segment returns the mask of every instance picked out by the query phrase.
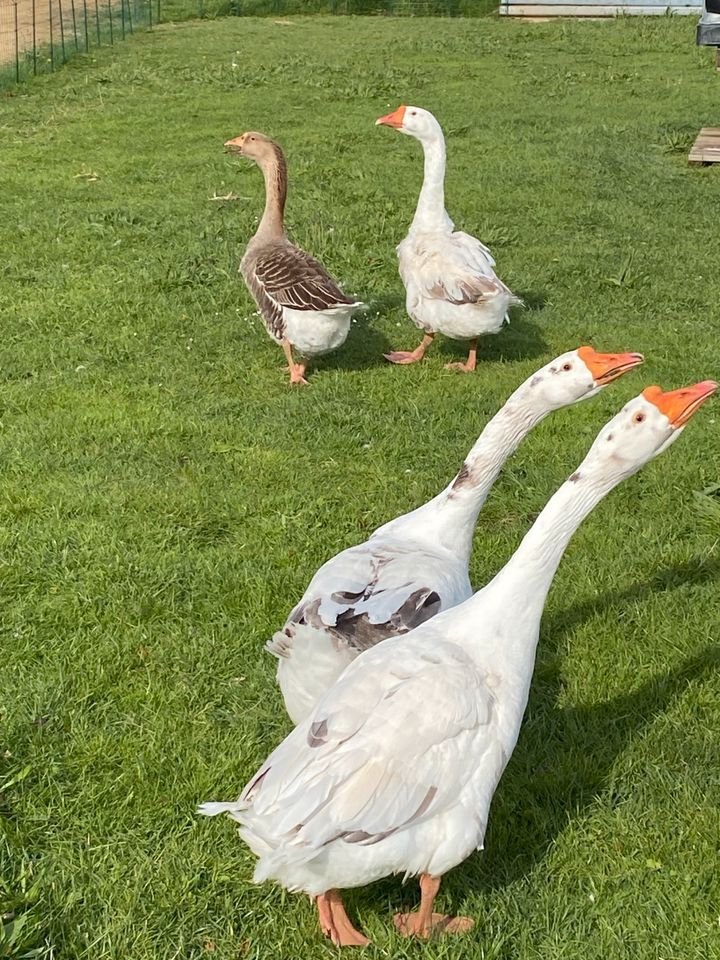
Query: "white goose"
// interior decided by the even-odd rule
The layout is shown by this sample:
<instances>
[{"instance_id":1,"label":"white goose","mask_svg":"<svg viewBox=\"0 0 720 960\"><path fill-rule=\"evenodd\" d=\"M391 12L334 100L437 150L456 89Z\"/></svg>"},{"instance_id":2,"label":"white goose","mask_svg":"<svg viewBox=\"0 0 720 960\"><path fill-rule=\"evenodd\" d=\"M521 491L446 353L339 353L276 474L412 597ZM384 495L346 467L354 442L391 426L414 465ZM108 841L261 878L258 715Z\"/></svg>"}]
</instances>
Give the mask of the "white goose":
<instances>
[{"instance_id":1,"label":"white goose","mask_svg":"<svg viewBox=\"0 0 720 960\"><path fill-rule=\"evenodd\" d=\"M512 395L484 429L455 478L439 495L420 507L379 527L366 542L345 550L324 564L316 573L298 604L267 646L279 659L277 678L290 716L296 724L303 719L356 655L388 637L404 634L439 612L460 603L472 594L468 571L475 522L479 511L504 463L531 429L551 412L589 397L643 360L640 354L602 354L586 346L559 356L532 375Z\"/></svg>"},{"instance_id":2,"label":"white goose","mask_svg":"<svg viewBox=\"0 0 720 960\"><path fill-rule=\"evenodd\" d=\"M675 441L686 422L718 385L708 381L667 394L652 386L625 406L601 431L581 465L551 499L507 565L474 597L423 625L408 636L387 641L355 660L308 718L277 747L234 803L207 803L199 809L210 816L225 811L241 824L241 836L259 858L254 875L256 883L271 878L292 891L304 891L317 899L322 929L337 945L368 943L346 916L338 889L362 885L393 873L420 875L420 911L395 918L402 933L428 936L435 927L458 932L471 927L472 920L432 914L441 876L483 845L490 804L498 782L517 741L532 674L542 611L550 584L570 537L584 518L608 492Z\"/></svg>"},{"instance_id":3,"label":"white goose","mask_svg":"<svg viewBox=\"0 0 720 960\"><path fill-rule=\"evenodd\" d=\"M306 358L319 356L340 347L347 337L353 312L364 304L345 295L320 262L289 241L284 231L284 210L287 193L287 168L284 155L279 145L261 133L250 131L226 142L226 147L256 162L265 178L266 203L258 229L248 244L240 265L240 270L271 337L282 346L288 363L291 384L307 384L305 377L306 361L295 363L292 353L293 346Z\"/></svg>"},{"instance_id":4,"label":"white goose","mask_svg":"<svg viewBox=\"0 0 720 960\"><path fill-rule=\"evenodd\" d=\"M452 363L445 366L467 372L475 370L477 341L479 335L497 333L506 319L509 306L520 301L497 276L494 270L495 262L488 248L471 235L456 230L444 207L445 143L441 125L428 110L411 106L400 106L397 110L376 120L376 124L390 126L419 140L424 150L424 178L415 214L407 236L397 247L400 274L406 288L406 308L409 315L425 334L421 343L414 351L398 351L385 355L392 363L407 364L421 360L437 332L454 339L471 341L466 363Z\"/></svg>"}]
</instances>

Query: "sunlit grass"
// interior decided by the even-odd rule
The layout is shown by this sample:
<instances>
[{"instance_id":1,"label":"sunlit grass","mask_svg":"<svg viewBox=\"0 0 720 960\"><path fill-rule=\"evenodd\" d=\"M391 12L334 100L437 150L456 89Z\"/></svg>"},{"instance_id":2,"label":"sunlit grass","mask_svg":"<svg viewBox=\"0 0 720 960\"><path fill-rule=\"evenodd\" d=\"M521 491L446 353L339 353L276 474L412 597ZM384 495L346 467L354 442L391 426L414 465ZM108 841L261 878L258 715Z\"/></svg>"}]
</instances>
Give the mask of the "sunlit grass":
<instances>
[{"instance_id":1,"label":"sunlit grass","mask_svg":"<svg viewBox=\"0 0 720 960\"><path fill-rule=\"evenodd\" d=\"M600 349L643 351L647 365L585 405L559 413L538 428L505 471L481 516L471 574L479 585L505 561L548 496L580 460L601 424L648 382L670 387L718 375L717 169L688 169L685 147L696 128L717 121L717 79L687 20L544 23L327 18L284 25L245 19L167 26L20 91L2 106L0 542L2 621L2 898L6 912L30 913L13 951L36 947L56 958L320 958L335 954L320 938L308 900L249 883L253 862L227 823L197 820L197 801L231 796L288 729L263 643L280 624L321 561L439 490L485 422L522 379L557 353L590 340ZM351 907L376 944L367 956L666 960L720 956L718 858L718 611L720 450L716 408L709 404L670 452L612 494L576 535L549 598L527 723L493 808L486 850L447 877L443 904L478 918L469 939L419 947L397 941L389 917L417 891L394 878L350 896ZM421 176L419 144L372 124L402 101L432 108L448 130L448 207L457 224L492 245L501 275L528 305L504 332L481 343L479 371L465 378L442 370L464 348L442 340L416 369L385 364L382 350L415 346L419 335L404 314L394 251L412 215ZM290 162L289 222L294 238L324 260L348 291L372 304L343 349L316 364L308 390L289 390L280 351L264 333L235 269L263 202L259 171L223 154L222 142L250 127L279 138Z\"/></svg>"}]
</instances>

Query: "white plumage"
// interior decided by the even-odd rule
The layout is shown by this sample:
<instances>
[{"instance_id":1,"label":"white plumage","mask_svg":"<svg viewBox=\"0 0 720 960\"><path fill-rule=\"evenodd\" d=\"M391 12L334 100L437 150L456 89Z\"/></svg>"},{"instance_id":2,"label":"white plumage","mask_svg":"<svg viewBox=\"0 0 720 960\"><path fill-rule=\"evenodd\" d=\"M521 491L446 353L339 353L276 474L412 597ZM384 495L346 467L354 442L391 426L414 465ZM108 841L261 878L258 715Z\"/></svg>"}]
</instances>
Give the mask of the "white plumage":
<instances>
[{"instance_id":1,"label":"white plumage","mask_svg":"<svg viewBox=\"0 0 720 960\"><path fill-rule=\"evenodd\" d=\"M449 231L413 228L397 248L400 275L406 288L406 310L418 327L429 333L442 333L456 340L471 340L481 335L498 332L507 318L507 311L511 304L520 302L497 276L494 270L495 263L488 248L475 238L463 232L452 232L452 224Z\"/></svg>"},{"instance_id":2,"label":"white plumage","mask_svg":"<svg viewBox=\"0 0 720 960\"><path fill-rule=\"evenodd\" d=\"M442 615L407 637L394 639L356 660L322 701L312 717L301 724L269 758L239 803L202 810L209 813L225 809L243 824L242 837L260 858L254 878L257 882L273 877L291 889L318 895L330 887L356 887L393 872L442 874L458 862L456 850L460 841L466 857L478 844L482 798L497 781L504 765L493 735L484 746L478 740L480 730L494 730L502 721L487 676L461 647L446 638ZM448 843L442 844L435 815L442 813L442 821L454 823ZM409 826L425 839L408 848ZM281 853L276 842L281 835L289 838ZM472 755L473 766L463 761Z\"/></svg>"},{"instance_id":3,"label":"white plumage","mask_svg":"<svg viewBox=\"0 0 720 960\"><path fill-rule=\"evenodd\" d=\"M476 366L476 341L479 336L498 332L508 317L508 309L512 304L521 302L499 278L494 270L495 262L488 248L476 238L462 231L456 231L444 205L445 145L442 129L434 116L428 111L418 107L402 106L393 113L379 119L377 124L386 124L418 139L424 148L424 178L415 215L407 236L397 247L400 274L406 289L406 309L411 318L427 335L416 351L388 353L387 358L396 363L411 363L421 359L432 337L438 332L454 339L472 341L467 363L450 365L469 372Z\"/></svg>"},{"instance_id":4,"label":"white plumage","mask_svg":"<svg viewBox=\"0 0 720 960\"><path fill-rule=\"evenodd\" d=\"M517 740L529 690L542 611L548 590L569 539L582 520L608 492L672 443L689 417L718 385L707 382L666 395L653 387L632 401L603 428L583 463L552 498L510 561L487 587L462 604L414 630L409 636L387 641L354 661L314 710L269 757L235 803L203 805L201 811L210 815L225 811L241 824L241 835L258 857L255 880L275 879L285 887L317 896L324 930L338 943L362 943L365 938L350 924L335 888L358 886L392 873L422 874L423 898L419 912L405 919L405 930L426 936L439 921L431 911L439 877L483 844L491 798Z\"/></svg>"},{"instance_id":5,"label":"white plumage","mask_svg":"<svg viewBox=\"0 0 720 960\"><path fill-rule=\"evenodd\" d=\"M379 529L367 542L343 551L319 569L299 603L290 614L284 627L268 644L268 650L279 658L277 676L289 715L296 723L305 717L351 661L361 653L390 636L401 636L442 610L454 606L472 593L465 561L445 545L432 543L419 523L417 533Z\"/></svg>"},{"instance_id":6,"label":"white plumage","mask_svg":"<svg viewBox=\"0 0 720 960\"><path fill-rule=\"evenodd\" d=\"M479 511L503 464L534 425L552 411L593 395L604 385L643 360L638 354L601 354L586 346L559 356L534 373L514 393L486 427L468 455L460 472L442 492L424 505L378 528L365 543L346 549L323 565L316 573L298 604L267 646L278 658L278 679L289 714L296 723L303 719L356 655L390 636L399 636L468 598L472 592L468 571L474 525Z\"/></svg>"}]
</instances>

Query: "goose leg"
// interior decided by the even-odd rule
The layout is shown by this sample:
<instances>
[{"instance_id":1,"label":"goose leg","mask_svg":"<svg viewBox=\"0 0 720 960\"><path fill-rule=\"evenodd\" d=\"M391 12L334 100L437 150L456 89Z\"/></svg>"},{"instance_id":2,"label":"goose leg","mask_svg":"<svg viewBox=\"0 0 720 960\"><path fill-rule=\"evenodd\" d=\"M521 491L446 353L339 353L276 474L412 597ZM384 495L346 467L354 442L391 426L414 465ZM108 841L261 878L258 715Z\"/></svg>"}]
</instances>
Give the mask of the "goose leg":
<instances>
[{"instance_id":1,"label":"goose leg","mask_svg":"<svg viewBox=\"0 0 720 960\"><path fill-rule=\"evenodd\" d=\"M463 372L473 372L476 368L477 339L473 339L470 343L468 358L465 363L457 362L449 363L445 365L445 369L456 369Z\"/></svg>"},{"instance_id":2,"label":"goose leg","mask_svg":"<svg viewBox=\"0 0 720 960\"><path fill-rule=\"evenodd\" d=\"M287 360L290 373L290 383L295 384L308 385L308 381L304 377L306 365L301 363L295 363L292 354L291 344L287 339L283 339L281 343L285 356Z\"/></svg>"},{"instance_id":3,"label":"goose leg","mask_svg":"<svg viewBox=\"0 0 720 960\"><path fill-rule=\"evenodd\" d=\"M395 351L384 355L386 359L395 364L409 364L422 360L427 349L433 341L434 337L434 333L425 334L421 343L414 351Z\"/></svg>"},{"instance_id":4,"label":"goose leg","mask_svg":"<svg viewBox=\"0 0 720 960\"><path fill-rule=\"evenodd\" d=\"M435 933L460 934L468 931L474 926L474 921L467 917L452 917L443 914L433 913L432 908L440 886L441 878L423 874L420 879L421 901L418 911L405 914L397 914L394 919L396 929L404 936L416 936L427 939Z\"/></svg>"},{"instance_id":5,"label":"goose leg","mask_svg":"<svg viewBox=\"0 0 720 960\"><path fill-rule=\"evenodd\" d=\"M336 946L365 946L371 942L359 931L352 924L346 913L340 894L337 890L330 890L316 898L321 928L325 936L331 939Z\"/></svg>"},{"instance_id":6,"label":"goose leg","mask_svg":"<svg viewBox=\"0 0 720 960\"><path fill-rule=\"evenodd\" d=\"M308 385L308 382L304 376L306 368L306 364L300 363L296 363L290 371L290 384Z\"/></svg>"}]
</instances>

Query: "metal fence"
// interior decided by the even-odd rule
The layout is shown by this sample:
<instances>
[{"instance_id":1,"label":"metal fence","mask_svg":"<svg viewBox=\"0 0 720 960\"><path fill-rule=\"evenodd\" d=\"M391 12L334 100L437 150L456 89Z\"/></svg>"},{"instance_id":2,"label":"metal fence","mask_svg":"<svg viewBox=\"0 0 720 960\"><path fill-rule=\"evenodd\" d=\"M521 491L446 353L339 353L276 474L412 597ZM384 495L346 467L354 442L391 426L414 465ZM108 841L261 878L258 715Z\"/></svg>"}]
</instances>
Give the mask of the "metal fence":
<instances>
[{"instance_id":1,"label":"metal fence","mask_svg":"<svg viewBox=\"0 0 720 960\"><path fill-rule=\"evenodd\" d=\"M150 28L159 20L161 13L161 0L0 0L0 87L20 82L34 75L54 71L76 53L89 52L92 48L117 42L137 30Z\"/></svg>"},{"instance_id":2,"label":"metal fence","mask_svg":"<svg viewBox=\"0 0 720 960\"><path fill-rule=\"evenodd\" d=\"M0 89L23 81L35 75L54 71L77 53L86 53L96 47L113 44L138 30L150 29L160 21L223 16L264 15L276 16L309 13L323 13L398 16L481 16L497 5L497 0L161 0L141 0L0 0Z\"/></svg>"}]
</instances>

